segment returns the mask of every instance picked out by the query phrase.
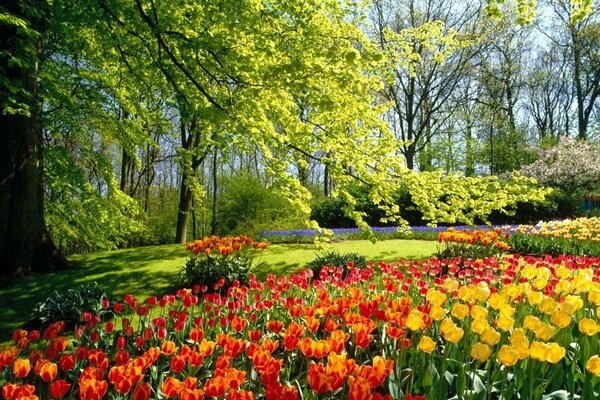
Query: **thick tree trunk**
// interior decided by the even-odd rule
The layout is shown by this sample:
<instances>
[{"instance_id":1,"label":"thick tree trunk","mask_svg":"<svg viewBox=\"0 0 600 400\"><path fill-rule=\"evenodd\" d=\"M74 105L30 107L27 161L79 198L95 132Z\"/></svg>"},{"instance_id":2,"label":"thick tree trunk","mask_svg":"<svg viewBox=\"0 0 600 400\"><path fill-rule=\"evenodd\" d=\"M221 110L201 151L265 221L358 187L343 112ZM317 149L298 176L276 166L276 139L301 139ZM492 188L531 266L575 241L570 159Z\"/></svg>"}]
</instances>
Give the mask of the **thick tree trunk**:
<instances>
[{"instance_id":1,"label":"thick tree trunk","mask_svg":"<svg viewBox=\"0 0 600 400\"><path fill-rule=\"evenodd\" d=\"M27 66L10 65L5 57L0 57L0 70L4 70L4 75L12 84L23 87L27 94L18 99L29 106L28 115L20 114L8 114L4 108L0 113L0 125L3 131L0 137L0 276L20 276L35 272L48 272L68 266L66 259L58 252L47 231L44 220L43 203L43 167L42 130L40 118L41 103L38 96L39 88L37 73L37 62ZM34 44L26 42L14 29L5 25L0 25L0 48L7 49L9 53L17 53L21 50L18 46L32 46L38 50L37 61L40 52L39 42ZM21 15L22 10L17 2L8 11L32 21L32 27L41 33L43 26L43 20ZM40 1L40 11L48 4Z\"/></svg>"}]
</instances>

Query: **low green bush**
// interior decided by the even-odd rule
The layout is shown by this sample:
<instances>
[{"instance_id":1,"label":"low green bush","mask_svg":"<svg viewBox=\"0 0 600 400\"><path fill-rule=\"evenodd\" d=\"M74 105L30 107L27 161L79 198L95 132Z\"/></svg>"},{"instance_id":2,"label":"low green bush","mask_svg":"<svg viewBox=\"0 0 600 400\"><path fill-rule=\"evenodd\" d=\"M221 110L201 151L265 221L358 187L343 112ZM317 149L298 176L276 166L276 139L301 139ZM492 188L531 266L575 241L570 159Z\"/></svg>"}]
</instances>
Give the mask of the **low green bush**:
<instances>
[{"instance_id":1,"label":"low green bush","mask_svg":"<svg viewBox=\"0 0 600 400\"><path fill-rule=\"evenodd\" d=\"M247 284L251 268L253 264L251 259L238 255L232 256L190 257L180 272L180 276L181 284L185 287L191 287L195 285L204 286L211 291L220 289L222 287L226 288L232 285L235 280L239 281L242 285Z\"/></svg>"},{"instance_id":2,"label":"low green bush","mask_svg":"<svg viewBox=\"0 0 600 400\"><path fill-rule=\"evenodd\" d=\"M205 286L204 291L216 291L233 286L235 281L239 285L244 285L248 283L250 271L254 264L250 251L266 248L266 243L255 242L247 236L241 235L236 237L223 237L211 236L186 244L186 248L191 254L179 274L181 283L184 287Z\"/></svg>"},{"instance_id":3,"label":"low green bush","mask_svg":"<svg viewBox=\"0 0 600 400\"><path fill-rule=\"evenodd\" d=\"M53 294L43 301L38 303L33 309L32 314L32 324L38 324L42 326L59 321L64 321L68 326L72 327L79 323L84 322L82 318L83 314L87 312L99 316L104 319L111 317L111 305L115 303L115 298L110 292L103 289L95 282L89 284L85 284L75 289L69 289L64 292L55 291Z\"/></svg>"}]
</instances>

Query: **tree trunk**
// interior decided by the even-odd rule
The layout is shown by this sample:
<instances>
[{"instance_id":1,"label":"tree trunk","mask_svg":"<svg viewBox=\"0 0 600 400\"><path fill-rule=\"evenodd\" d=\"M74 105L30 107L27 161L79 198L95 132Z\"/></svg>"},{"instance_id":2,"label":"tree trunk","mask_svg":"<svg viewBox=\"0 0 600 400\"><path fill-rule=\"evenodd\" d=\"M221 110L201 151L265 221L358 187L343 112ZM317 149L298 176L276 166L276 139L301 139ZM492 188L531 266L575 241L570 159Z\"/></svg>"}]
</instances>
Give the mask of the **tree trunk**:
<instances>
[{"instance_id":1,"label":"tree trunk","mask_svg":"<svg viewBox=\"0 0 600 400\"><path fill-rule=\"evenodd\" d=\"M130 179L133 167L133 160L129 153L123 145L122 154L121 171L120 186L120 190L127 195L132 196L132 192L131 187L132 187L132 183Z\"/></svg>"},{"instance_id":2,"label":"tree trunk","mask_svg":"<svg viewBox=\"0 0 600 400\"><path fill-rule=\"evenodd\" d=\"M465 142L465 176L469 177L475 175L475 165L474 158L473 141L472 124L470 116L467 115L466 133Z\"/></svg>"},{"instance_id":3,"label":"tree trunk","mask_svg":"<svg viewBox=\"0 0 600 400\"><path fill-rule=\"evenodd\" d=\"M41 102L38 95L39 89L37 73L37 61L28 66L9 65L5 57L0 57L0 70L4 70L4 75L13 85L22 87L28 94L17 100L25 102L29 108L29 115L8 114L4 108L0 114L0 126L4 127L0 139L0 276L21 276L36 272L48 272L68 266L67 260L58 252L47 231L44 220L43 203L43 169L42 128L40 118ZM7 49L9 53L17 53L21 50L18 46L31 46L9 26L2 24L0 28L0 48ZM32 27L41 33L43 26L43 18L38 19L22 14L19 4L7 5L8 11L32 21ZM37 49L36 60L39 61L40 45L38 41L33 47ZM42 12L47 3L41 2L40 7Z\"/></svg>"},{"instance_id":4,"label":"tree trunk","mask_svg":"<svg viewBox=\"0 0 600 400\"><path fill-rule=\"evenodd\" d=\"M187 239L187 232L188 218L193 196L192 190L187 183L187 176L184 171L182 175L182 182L180 188L180 196L178 216L176 232L176 243L185 244Z\"/></svg>"},{"instance_id":5,"label":"tree trunk","mask_svg":"<svg viewBox=\"0 0 600 400\"><path fill-rule=\"evenodd\" d=\"M211 235L216 235L217 227L217 215L216 217L217 209L217 196L218 182L217 169L218 151L215 147L215 151L213 157L212 174L213 172L212 179L212 204L211 227Z\"/></svg>"}]
</instances>

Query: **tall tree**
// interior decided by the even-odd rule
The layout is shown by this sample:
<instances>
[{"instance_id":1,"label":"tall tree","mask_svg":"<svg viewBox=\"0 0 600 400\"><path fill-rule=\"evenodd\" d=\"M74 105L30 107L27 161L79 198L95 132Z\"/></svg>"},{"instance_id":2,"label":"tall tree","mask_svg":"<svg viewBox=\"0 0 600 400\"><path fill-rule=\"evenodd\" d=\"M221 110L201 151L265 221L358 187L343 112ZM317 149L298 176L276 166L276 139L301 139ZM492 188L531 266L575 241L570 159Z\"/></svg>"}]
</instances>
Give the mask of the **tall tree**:
<instances>
[{"instance_id":1,"label":"tall tree","mask_svg":"<svg viewBox=\"0 0 600 400\"><path fill-rule=\"evenodd\" d=\"M463 1L441 2L437 0L409 0L398 2L373 0L372 19L375 39L389 61L386 65L386 82L382 95L392 106L387 116L391 127L402 144L400 150L406 160L407 167L414 170L417 166L417 155L421 155L421 170L432 169L432 157L429 150L433 138L448 119L452 117L457 105L452 102L454 93L460 80L470 66L469 61L475 56L477 48L474 44L476 23L483 5L476 1Z\"/></svg>"},{"instance_id":2,"label":"tall tree","mask_svg":"<svg viewBox=\"0 0 600 400\"><path fill-rule=\"evenodd\" d=\"M40 94L40 65L42 61L42 42L50 11L49 3L42 0L9 2L0 7L0 73L3 78L0 84L2 90L0 124L4 130L0 138L0 275L6 276L27 274L33 271L43 272L65 267L67 263L57 250L48 233L44 218L43 195L43 160L41 115L42 101Z\"/></svg>"},{"instance_id":3,"label":"tall tree","mask_svg":"<svg viewBox=\"0 0 600 400\"><path fill-rule=\"evenodd\" d=\"M549 49L540 51L537 56L530 65L530 70L527 75L526 90L526 108L534 123L539 141L543 141L549 138L558 140L560 136L568 135L570 126L571 109L573 101L569 73L565 64L564 49L552 44Z\"/></svg>"},{"instance_id":4,"label":"tall tree","mask_svg":"<svg viewBox=\"0 0 600 400\"><path fill-rule=\"evenodd\" d=\"M554 23L549 28L549 35L556 44L565 50L566 59L572 78L572 85L575 98L577 121L577 137L581 139L588 139L588 131L593 113L594 107L600 95L600 57L598 56L600 48L600 22L598 18L599 12L596 4L592 6L592 2L580 2L565 0L549 0L548 2L555 16Z\"/></svg>"}]
</instances>

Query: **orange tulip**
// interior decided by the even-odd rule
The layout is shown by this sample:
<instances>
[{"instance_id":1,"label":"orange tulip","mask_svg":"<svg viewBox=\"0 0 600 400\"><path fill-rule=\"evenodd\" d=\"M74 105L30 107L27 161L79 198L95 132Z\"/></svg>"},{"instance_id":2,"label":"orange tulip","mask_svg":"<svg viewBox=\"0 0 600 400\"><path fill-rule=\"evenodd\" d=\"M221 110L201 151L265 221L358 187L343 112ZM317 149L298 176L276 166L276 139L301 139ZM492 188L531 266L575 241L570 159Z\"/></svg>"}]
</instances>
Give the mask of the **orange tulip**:
<instances>
[{"instance_id":1,"label":"orange tulip","mask_svg":"<svg viewBox=\"0 0 600 400\"><path fill-rule=\"evenodd\" d=\"M180 400L198 400L203 399L203 391L200 389L194 389L184 388L180 394L179 396Z\"/></svg>"},{"instance_id":2,"label":"orange tulip","mask_svg":"<svg viewBox=\"0 0 600 400\"><path fill-rule=\"evenodd\" d=\"M283 322L281 321L274 320L270 320L268 321L267 322L267 329L270 333L271 332L277 333L281 331L283 327Z\"/></svg>"},{"instance_id":3,"label":"orange tulip","mask_svg":"<svg viewBox=\"0 0 600 400\"><path fill-rule=\"evenodd\" d=\"M234 390L230 390L227 396L226 400L254 400L254 396L253 392L247 391L243 391L232 389Z\"/></svg>"},{"instance_id":4,"label":"orange tulip","mask_svg":"<svg viewBox=\"0 0 600 400\"><path fill-rule=\"evenodd\" d=\"M24 379L29 373L31 369L31 364L29 359L26 359L18 358L13 365L13 373L16 378Z\"/></svg>"},{"instance_id":5,"label":"orange tulip","mask_svg":"<svg viewBox=\"0 0 600 400\"><path fill-rule=\"evenodd\" d=\"M152 390L149 384L145 383L138 383L135 388L133 392L133 400L149 400L152 392Z\"/></svg>"},{"instance_id":6,"label":"orange tulip","mask_svg":"<svg viewBox=\"0 0 600 400\"><path fill-rule=\"evenodd\" d=\"M309 365L309 369L307 378L310 388L319 395L324 393L330 389L330 385L331 377L327 372L322 364L317 364L313 363Z\"/></svg>"},{"instance_id":7,"label":"orange tulip","mask_svg":"<svg viewBox=\"0 0 600 400\"><path fill-rule=\"evenodd\" d=\"M17 393L20 386L19 384L10 383L6 383L2 388L2 394L4 399L10 400L14 399Z\"/></svg>"},{"instance_id":8,"label":"orange tulip","mask_svg":"<svg viewBox=\"0 0 600 400\"><path fill-rule=\"evenodd\" d=\"M203 339L199 346L199 352L202 356L206 357L211 355L213 353L216 343L212 341L208 341L205 339Z\"/></svg>"},{"instance_id":9,"label":"orange tulip","mask_svg":"<svg viewBox=\"0 0 600 400\"><path fill-rule=\"evenodd\" d=\"M173 341L169 341L167 340L163 342L161 348L161 352L164 354L169 355L174 353L176 349L176 345Z\"/></svg>"},{"instance_id":10,"label":"orange tulip","mask_svg":"<svg viewBox=\"0 0 600 400\"><path fill-rule=\"evenodd\" d=\"M49 382L55 379L57 372L57 364L44 359L40 359L36 364L34 369L36 374L40 376L45 382Z\"/></svg>"},{"instance_id":11,"label":"orange tulip","mask_svg":"<svg viewBox=\"0 0 600 400\"><path fill-rule=\"evenodd\" d=\"M357 367L356 371L356 375L361 377L367 379L371 387L376 387L380 386L391 372L393 365L393 360L387 360L380 356L375 356L373 359L372 366L366 365L362 365Z\"/></svg>"},{"instance_id":12,"label":"orange tulip","mask_svg":"<svg viewBox=\"0 0 600 400\"><path fill-rule=\"evenodd\" d=\"M89 377L82 379L80 375L79 386L79 390L80 400L97 400L102 398L106 394L108 387L108 383L103 380L98 380L93 377Z\"/></svg>"},{"instance_id":13,"label":"orange tulip","mask_svg":"<svg viewBox=\"0 0 600 400\"><path fill-rule=\"evenodd\" d=\"M190 330L189 337L193 342L199 342L203 339L204 335L204 331L200 328L195 327Z\"/></svg>"},{"instance_id":14,"label":"orange tulip","mask_svg":"<svg viewBox=\"0 0 600 400\"><path fill-rule=\"evenodd\" d=\"M176 355L171 358L170 367L172 372L177 373L181 372L185 367L186 365L186 360L183 356L179 355Z\"/></svg>"},{"instance_id":15,"label":"orange tulip","mask_svg":"<svg viewBox=\"0 0 600 400\"><path fill-rule=\"evenodd\" d=\"M160 356L160 349L157 347L152 347L154 348L149 348L143 355L143 359L145 360L146 364L145 368L144 369L152 365L157 361Z\"/></svg>"},{"instance_id":16,"label":"orange tulip","mask_svg":"<svg viewBox=\"0 0 600 400\"><path fill-rule=\"evenodd\" d=\"M371 387L369 383L368 379L358 376L348 376L349 391L348 395L350 400L360 400L369 399L371 396Z\"/></svg>"},{"instance_id":17,"label":"orange tulip","mask_svg":"<svg viewBox=\"0 0 600 400\"><path fill-rule=\"evenodd\" d=\"M231 326L232 328L235 332L239 332L243 330L246 326L247 322L245 319L239 317L235 317L231 322Z\"/></svg>"},{"instance_id":18,"label":"orange tulip","mask_svg":"<svg viewBox=\"0 0 600 400\"><path fill-rule=\"evenodd\" d=\"M177 379L169 376L165 380L162 385L161 390L167 398L172 398L176 397L183 388L183 384Z\"/></svg>"},{"instance_id":19,"label":"orange tulip","mask_svg":"<svg viewBox=\"0 0 600 400\"><path fill-rule=\"evenodd\" d=\"M277 349L279 345L279 341L277 340L273 341L272 339L268 338L267 338L262 342L261 347L261 349L264 350L268 351L272 353Z\"/></svg>"},{"instance_id":20,"label":"orange tulip","mask_svg":"<svg viewBox=\"0 0 600 400\"><path fill-rule=\"evenodd\" d=\"M226 379L222 376L216 376L206 381L204 388L204 391L206 395L214 397L220 397L224 395L227 389L227 383Z\"/></svg>"}]
</instances>

